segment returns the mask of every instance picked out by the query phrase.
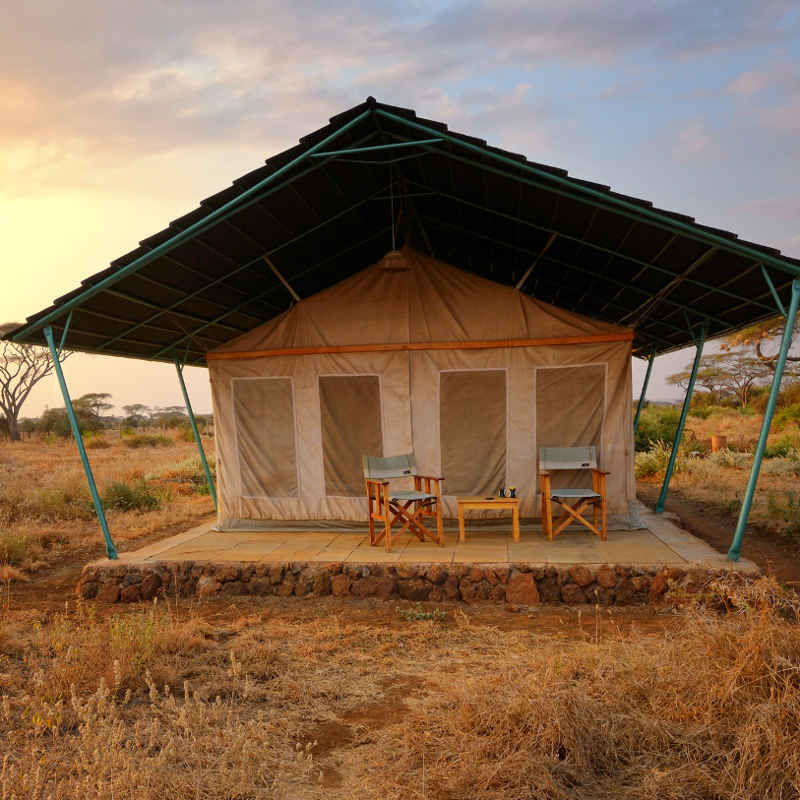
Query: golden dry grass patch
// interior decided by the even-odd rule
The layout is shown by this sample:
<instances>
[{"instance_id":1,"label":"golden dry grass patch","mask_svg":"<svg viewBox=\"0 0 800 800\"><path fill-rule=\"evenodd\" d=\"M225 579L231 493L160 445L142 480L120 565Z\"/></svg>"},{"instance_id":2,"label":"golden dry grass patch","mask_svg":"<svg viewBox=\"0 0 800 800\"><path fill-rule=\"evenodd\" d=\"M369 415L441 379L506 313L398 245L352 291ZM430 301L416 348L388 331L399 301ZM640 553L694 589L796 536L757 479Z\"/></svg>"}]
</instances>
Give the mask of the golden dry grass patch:
<instances>
[{"instance_id":1,"label":"golden dry grass patch","mask_svg":"<svg viewBox=\"0 0 800 800\"><path fill-rule=\"evenodd\" d=\"M0 442L0 562L29 570L33 565L63 562L65 558L85 557L102 553L102 540L76 447L72 440L31 439L20 443ZM157 509L141 511L125 511L107 508L106 513L115 543L123 550L138 540L169 529L188 527L213 512L213 502L204 489L196 446L179 435L169 438L168 446L129 448L117 433L107 432L101 437L93 437L92 441L101 440L109 446L90 450L89 457L101 496L116 482L145 489L160 501ZM213 459L213 440L206 439L203 446Z\"/></svg>"},{"instance_id":2,"label":"golden dry grass patch","mask_svg":"<svg viewBox=\"0 0 800 800\"><path fill-rule=\"evenodd\" d=\"M797 599L766 578L753 585L732 579L715 583L691 613L663 618L656 628L624 632L600 618L604 610L551 611L563 621L564 635L555 635L535 613L509 629L480 620L480 610L449 611L444 620L407 621L379 604L322 598L290 603L279 598L249 599L235 604L171 601L129 610L72 604L59 613L5 612L0 638L0 735L7 749L0 771L0 798L295 798L513 798L708 798L793 797L800 782L800 631Z\"/></svg>"}]
</instances>

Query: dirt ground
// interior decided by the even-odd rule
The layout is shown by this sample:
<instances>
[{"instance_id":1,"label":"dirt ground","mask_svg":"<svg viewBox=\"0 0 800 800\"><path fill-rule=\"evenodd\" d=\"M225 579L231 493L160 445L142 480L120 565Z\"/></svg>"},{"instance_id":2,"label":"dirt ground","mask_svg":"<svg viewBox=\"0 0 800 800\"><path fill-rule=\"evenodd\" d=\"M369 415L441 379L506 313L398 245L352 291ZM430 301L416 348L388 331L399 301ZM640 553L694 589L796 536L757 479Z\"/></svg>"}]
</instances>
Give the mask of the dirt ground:
<instances>
[{"instance_id":1,"label":"dirt ground","mask_svg":"<svg viewBox=\"0 0 800 800\"><path fill-rule=\"evenodd\" d=\"M754 562L767 574L773 575L780 583L800 589L800 542L779 535L773 530L750 524L747 528L742 549L743 556ZM664 510L677 514L681 522L681 526L722 553L726 553L731 543L737 520L735 514L727 513L716 506L688 497L679 488L671 487ZM660 490L660 484L643 481L637 481L637 493L640 500L651 507L655 506Z\"/></svg>"}]
</instances>

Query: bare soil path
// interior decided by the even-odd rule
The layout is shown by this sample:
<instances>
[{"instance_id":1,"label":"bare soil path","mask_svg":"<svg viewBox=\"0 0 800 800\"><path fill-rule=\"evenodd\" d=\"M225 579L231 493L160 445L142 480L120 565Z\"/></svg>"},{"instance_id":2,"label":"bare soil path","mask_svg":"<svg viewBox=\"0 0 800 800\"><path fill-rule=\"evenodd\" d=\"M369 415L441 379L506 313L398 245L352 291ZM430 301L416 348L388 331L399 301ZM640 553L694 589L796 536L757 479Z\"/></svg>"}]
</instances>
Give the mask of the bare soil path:
<instances>
[{"instance_id":1,"label":"bare soil path","mask_svg":"<svg viewBox=\"0 0 800 800\"><path fill-rule=\"evenodd\" d=\"M759 566L765 573L774 575L779 582L796 588L800 587L800 543L759 526L750 525L747 529L742 550L744 555ZM735 515L727 513L710 505L688 497L678 489L671 488L667 500L665 510L678 515L682 527L723 553L727 552L733 536L737 519ZM640 500L652 508L656 503L661 486L639 480L637 484L637 493Z\"/></svg>"}]
</instances>

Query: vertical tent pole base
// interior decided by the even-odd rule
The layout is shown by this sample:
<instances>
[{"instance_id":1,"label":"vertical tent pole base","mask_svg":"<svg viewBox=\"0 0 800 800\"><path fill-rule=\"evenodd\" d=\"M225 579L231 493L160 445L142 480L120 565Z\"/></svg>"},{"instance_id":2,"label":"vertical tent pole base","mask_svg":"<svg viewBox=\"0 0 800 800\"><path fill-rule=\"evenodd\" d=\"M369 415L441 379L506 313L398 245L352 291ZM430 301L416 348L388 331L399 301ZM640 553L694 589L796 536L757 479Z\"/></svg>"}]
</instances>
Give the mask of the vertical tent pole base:
<instances>
[{"instance_id":1,"label":"vertical tent pole base","mask_svg":"<svg viewBox=\"0 0 800 800\"><path fill-rule=\"evenodd\" d=\"M633 428L634 435L637 433L640 415L645 401L646 393L651 375L655 354L655 348L653 348L648 360L648 364L638 404L634 419Z\"/></svg>"},{"instance_id":2,"label":"vertical tent pole base","mask_svg":"<svg viewBox=\"0 0 800 800\"><path fill-rule=\"evenodd\" d=\"M56 347L52 329L49 325L42 330L48 344L64 402L66 411L82 463L96 512L102 531L105 542L107 557L111 559L118 559L118 553L112 540L100 498L71 401L59 359L59 351ZM62 347L64 337L62 336Z\"/></svg>"},{"instance_id":3,"label":"vertical tent pole base","mask_svg":"<svg viewBox=\"0 0 800 800\"><path fill-rule=\"evenodd\" d=\"M659 497L655 509L656 513L663 513L670 483L676 462L679 448L694 389L697 374L704 346L707 326L705 322L701 328L700 335L697 340L696 353L688 385L667 468Z\"/></svg>"},{"instance_id":4,"label":"vertical tent pole base","mask_svg":"<svg viewBox=\"0 0 800 800\"><path fill-rule=\"evenodd\" d=\"M741 555L741 547L760 471L768 435L778 398L786 360L792 339L792 334L800 303L800 279L795 279L792 284L792 291L789 309L787 313L781 344L766 408L749 478L739 515L735 532L727 557L729 561L738 561Z\"/></svg>"},{"instance_id":5,"label":"vertical tent pole base","mask_svg":"<svg viewBox=\"0 0 800 800\"><path fill-rule=\"evenodd\" d=\"M215 509L218 510L218 503L216 491L199 432L183 376L181 363L176 359L175 364L188 415L203 467Z\"/></svg>"}]
</instances>

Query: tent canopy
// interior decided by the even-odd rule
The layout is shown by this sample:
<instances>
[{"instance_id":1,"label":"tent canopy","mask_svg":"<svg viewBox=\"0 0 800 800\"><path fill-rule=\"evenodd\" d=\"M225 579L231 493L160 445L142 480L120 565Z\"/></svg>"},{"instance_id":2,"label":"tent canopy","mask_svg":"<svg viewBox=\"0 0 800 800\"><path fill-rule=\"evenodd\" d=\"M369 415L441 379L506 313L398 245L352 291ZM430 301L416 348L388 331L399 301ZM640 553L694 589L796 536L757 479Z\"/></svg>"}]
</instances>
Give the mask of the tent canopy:
<instances>
[{"instance_id":1,"label":"tent canopy","mask_svg":"<svg viewBox=\"0 0 800 800\"><path fill-rule=\"evenodd\" d=\"M44 345L43 327L52 326L57 336L68 326L67 347L78 351L204 365L206 353L278 316L300 298L308 298L375 262L390 248L403 242L476 275L519 288L544 301L596 320L635 329L634 354L663 353L693 344L697 328L706 322L709 337L731 332L778 313L776 298L788 306L791 279L800 274L800 261L782 256L777 250L741 240L735 234L698 224L691 217L655 208L650 202L616 193L606 186L577 179L563 171L487 145L485 141L449 131L444 123L418 118L414 111L368 100L330 120L328 125L302 138L297 146L277 155L153 236L7 335L16 340Z\"/></svg>"}]
</instances>

